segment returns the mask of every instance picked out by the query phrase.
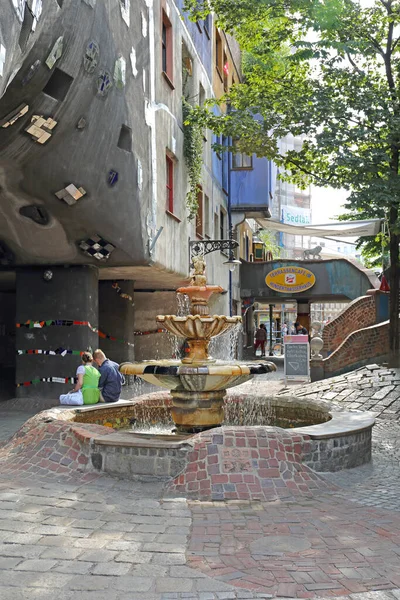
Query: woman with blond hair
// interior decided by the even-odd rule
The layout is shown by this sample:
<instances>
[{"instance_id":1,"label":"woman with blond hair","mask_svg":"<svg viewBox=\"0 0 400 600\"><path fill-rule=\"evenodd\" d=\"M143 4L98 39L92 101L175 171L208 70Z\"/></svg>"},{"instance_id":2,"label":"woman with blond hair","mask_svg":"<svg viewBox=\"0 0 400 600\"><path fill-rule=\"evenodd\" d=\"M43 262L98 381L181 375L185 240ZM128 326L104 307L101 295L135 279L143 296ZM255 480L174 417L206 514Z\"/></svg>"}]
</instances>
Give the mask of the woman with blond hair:
<instances>
[{"instance_id":1,"label":"woman with blond hair","mask_svg":"<svg viewBox=\"0 0 400 600\"><path fill-rule=\"evenodd\" d=\"M92 365L93 361L92 353L88 352L83 352L81 356L82 364L77 369L76 373L77 381L73 390L66 394L60 395L60 404L65 405L89 405L99 403L100 391L98 385L100 374L98 370Z\"/></svg>"}]
</instances>

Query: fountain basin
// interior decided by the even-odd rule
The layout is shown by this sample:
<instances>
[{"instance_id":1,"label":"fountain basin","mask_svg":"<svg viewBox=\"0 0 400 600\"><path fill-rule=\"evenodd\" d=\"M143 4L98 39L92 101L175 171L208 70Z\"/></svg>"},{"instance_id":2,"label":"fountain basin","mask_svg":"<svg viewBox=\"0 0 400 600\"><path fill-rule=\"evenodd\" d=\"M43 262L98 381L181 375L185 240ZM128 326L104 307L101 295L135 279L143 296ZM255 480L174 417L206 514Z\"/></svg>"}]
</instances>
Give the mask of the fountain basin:
<instances>
[{"instance_id":1,"label":"fountain basin","mask_svg":"<svg viewBox=\"0 0 400 600\"><path fill-rule=\"evenodd\" d=\"M190 497L219 499L240 498L266 498L272 490L276 494L285 493L298 481L298 472L304 473L300 488L306 490L312 483L315 472L336 471L354 467L369 462L371 458L371 432L374 421L374 413L357 411L346 411L330 402L318 400L305 402L294 398L269 398L249 391L240 393L230 390L224 403L228 420L220 427L198 434L186 436L166 435L164 430L158 428L159 423L172 428L170 409L172 400L167 392L158 392L140 397L134 402L122 402L115 405L76 408L74 421L118 427L127 426L134 419L137 425L152 426L158 434L142 433L135 431L121 431L105 435L97 435L92 444L92 463L96 469L127 478L156 477L164 479L167 486ZM294 460L296 465L292 480L286 470L287 464ZM272 425L284 421L288 429L283 429Z\"/></svg>"},{"instance_id":2,"label":"fountain basin","mask_svg":"<svg viewBox=\"0 0 400 600\"><path fill-rule=\"evenodd\" d=\"M123 374L139 376L148 382L169 389L172 397L171 415L176 425L180 431L199 431L217 426L224 420L224 411L223 402L227 389L244 383L252 378L254 374L268 373L277 369L275 365L266 361L254 364L226 363L216 361L212 363L189 366L180 361L163 360L165 361L150 361L139 363L128 363L121 365L120 370Z\"/></svg>"}]
</instances>

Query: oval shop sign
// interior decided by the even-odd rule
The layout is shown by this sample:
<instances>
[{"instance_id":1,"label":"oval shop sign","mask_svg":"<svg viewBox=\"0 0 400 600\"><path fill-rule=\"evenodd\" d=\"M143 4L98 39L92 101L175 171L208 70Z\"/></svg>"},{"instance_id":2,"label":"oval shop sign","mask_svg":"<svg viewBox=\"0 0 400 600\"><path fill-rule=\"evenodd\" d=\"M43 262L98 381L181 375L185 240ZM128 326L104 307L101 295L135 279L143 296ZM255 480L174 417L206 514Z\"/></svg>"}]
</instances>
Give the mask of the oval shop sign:
<instances>
[{"instance_id":1,"label":"oval shop sign","mask_svg":"<svg viewBox=\"0 0 400 600\"><path fill-rule=\"evenodd\" d=\"M301 267L292 266L288 266L275 269L270 272L265 279L267 286L275 291L283 293L299 293L309 289L316 283L315 275L310 271Z\"/></svg>"}]
</instances>

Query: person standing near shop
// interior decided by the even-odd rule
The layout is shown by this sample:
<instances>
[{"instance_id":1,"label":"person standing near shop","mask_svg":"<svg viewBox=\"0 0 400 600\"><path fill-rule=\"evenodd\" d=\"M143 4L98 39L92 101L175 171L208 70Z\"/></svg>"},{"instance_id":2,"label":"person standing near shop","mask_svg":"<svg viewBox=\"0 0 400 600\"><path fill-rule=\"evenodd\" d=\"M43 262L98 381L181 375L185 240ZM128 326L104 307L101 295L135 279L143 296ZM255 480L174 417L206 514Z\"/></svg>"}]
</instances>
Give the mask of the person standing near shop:
<instances>
[{"instance_id":1,"label":"person standing near shop","mask_svg":"<svg viewBox=\"0 0 400 600\"><path fill-rule=\"evenodd\" d=\"M262 323L261 323L255 334L255 342L254 349L255 355L259 346L260 346L261 350L261 356L265 356L265 345L267 338L267 332L264 324Z\"/></svg>"}]
</instances>

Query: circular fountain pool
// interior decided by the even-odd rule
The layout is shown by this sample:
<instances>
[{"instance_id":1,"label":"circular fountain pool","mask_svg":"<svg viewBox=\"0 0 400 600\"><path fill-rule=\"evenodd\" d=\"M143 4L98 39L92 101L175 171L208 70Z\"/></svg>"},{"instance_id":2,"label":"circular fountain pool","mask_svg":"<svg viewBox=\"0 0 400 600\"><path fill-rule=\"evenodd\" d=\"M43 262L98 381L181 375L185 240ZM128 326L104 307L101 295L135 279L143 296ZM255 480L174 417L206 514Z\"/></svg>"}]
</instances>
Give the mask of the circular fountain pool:
<instances>
[{"instance_id":1,"label":"circular fountain pool","mask_svg":"<svg viewBox=\"0 0 400 600\"><path fill-rule=\"evenodd\" d=\"M171 398L167 392L158 392L142 396L132 402L123 402L113 405L80 408L74 410L74 422L93 423L116 429L115 433L94 440L92 446L92 462L95 467L120 476L135 477L155 477L175 478L187 468L194 447L206 448L212 439L223 440L220 458L206 457L208 451L213 453L218 444L211 444L214 449L200 450L200 454L205 453L203 472L219 468L224 459L224 452L235 452L246 455L244 463L234 461L235 468L248 469L253 455L270 457L270 450L261 447L266 444L265 437L276 447L275 437L284 440L278 453L278 463L282 458L290 446L295 443L298 459L304 467L319 471L335 471L360 465L371 460L371 432L375 416L371 413L356 411L348 412L327 401L319 400L303 402L295 398L262 398L259 389L255 392L229 391L225 404L226 419L223 425L198 434L172 435L173 424L169 412Z\"/></svg>"},{"instance_id":2,"label":"circular fountain pool","mask_svg":"<svg viewBox=\"0 0 400 600\"><path fill-rule=\"evenodd\" d=\"M331 417L327 407L303 403L294 403L276 400L268 400L228 396L224 402L224 420L221 426L268 426L293 429L301 427L312 426L330 421ZM170 402L168 398L156 393L138 400L132 407L123 420L118 423L113 422L113 427L135 433L140 433L156 435L175 435L176 429L170 413ZM191 433L198 433L194 429Z\"/></svg>"}]
</instances>

